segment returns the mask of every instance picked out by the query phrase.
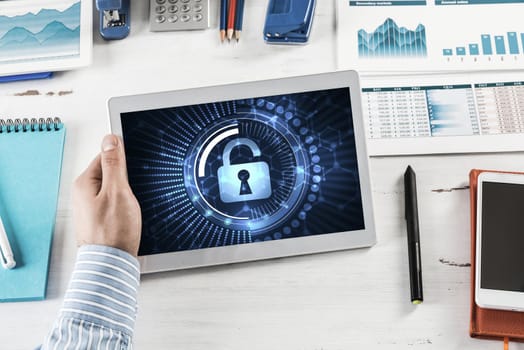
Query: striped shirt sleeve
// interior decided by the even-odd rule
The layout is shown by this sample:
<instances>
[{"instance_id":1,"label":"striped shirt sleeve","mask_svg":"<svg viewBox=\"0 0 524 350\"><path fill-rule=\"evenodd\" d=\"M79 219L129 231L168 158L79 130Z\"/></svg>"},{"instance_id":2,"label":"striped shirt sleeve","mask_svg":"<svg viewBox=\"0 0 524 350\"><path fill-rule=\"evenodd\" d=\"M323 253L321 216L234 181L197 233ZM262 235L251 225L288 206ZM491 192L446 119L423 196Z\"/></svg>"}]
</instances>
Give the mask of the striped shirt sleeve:
<instances>
[{"instance_id":1,"label":"striped shirt sleeve","mask_svg":"<svg viewBox=\"0 0 524 350\"><path fill-rule=\"evenodd\" d=\"M85 245L79 248L76 264L57 320L41 348L43 350L70 349L106 349L117 350L131 349L131 342L134 330L137 308L137 292L139 284L139 265L137 259L126 252L115 248L98 245Z\"/></svg>"}]
</instances>

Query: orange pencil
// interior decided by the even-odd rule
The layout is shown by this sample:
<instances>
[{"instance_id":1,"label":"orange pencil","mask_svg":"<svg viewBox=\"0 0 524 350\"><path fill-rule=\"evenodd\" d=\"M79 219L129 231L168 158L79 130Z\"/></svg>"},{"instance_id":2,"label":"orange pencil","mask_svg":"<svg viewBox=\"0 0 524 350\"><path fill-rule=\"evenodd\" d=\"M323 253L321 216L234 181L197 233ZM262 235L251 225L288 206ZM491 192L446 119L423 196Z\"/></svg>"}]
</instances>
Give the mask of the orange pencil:
<instances>
[{"instance_id":1,"label":"orange pencil","mask_svg":"<svg viewBox=\"0 0 524 350\"><path fill-rule=\"evenodd\" d=\"M235 15L236 9L236 0L230 0L229 3L228 10L227 31L227 36L228 40L231 40L233 36L234 30Z\"/></svg>"}]
</instances>

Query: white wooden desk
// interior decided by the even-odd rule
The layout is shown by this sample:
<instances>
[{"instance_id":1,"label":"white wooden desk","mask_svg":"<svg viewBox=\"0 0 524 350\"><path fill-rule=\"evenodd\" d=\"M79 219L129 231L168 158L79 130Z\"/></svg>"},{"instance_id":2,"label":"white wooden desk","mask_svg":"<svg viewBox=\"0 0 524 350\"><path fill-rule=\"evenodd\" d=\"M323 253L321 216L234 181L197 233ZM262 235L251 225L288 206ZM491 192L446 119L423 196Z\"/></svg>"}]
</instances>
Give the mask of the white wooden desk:
<instances>
[{"instance_id":1,"label":"white wooden desk","mask_svg":"<svg viewBox=\"0 0 524 350\"><path fill-rule=\"evenodd\" d=\"M469 199L467 190L453 190L467 185L468 172L473 167L515 170L524 170L523 153L507 154L431 156L376 158L370 160L378 244L372 248L143 276L140 292L135 341L135 349L287 349L314 350L367 349L502 349L502 342L473 340L469 336L469 267L459 266L469 262ZM185 88L331 71L336 69L335 16L334 1L319 1L309 45L288 47L266 45L261 38L267 1L247 1L243 29L240 43L219 44L216 7L211 30L196 32L151 33L148 29L148 1L134 1L132 7L132 31L129 37L122 41L104 42L95 30L94 57L91 67L58 74L51 80L14 83L0 86L0 114L4 117L60 116L66 123L67 133L58 212L48 287L48 300L41 302L0 304L0 349L32 349L42 341L57 314L72 269L76 251L71 214L71 183L98 151L101 139L109 130L105 101L111 96ZM425 302L414 307L410 302L402 175L408 163L417 171ZM511 349L524 349L523 344L511 344Z\"/></svg>"}]
</instances>

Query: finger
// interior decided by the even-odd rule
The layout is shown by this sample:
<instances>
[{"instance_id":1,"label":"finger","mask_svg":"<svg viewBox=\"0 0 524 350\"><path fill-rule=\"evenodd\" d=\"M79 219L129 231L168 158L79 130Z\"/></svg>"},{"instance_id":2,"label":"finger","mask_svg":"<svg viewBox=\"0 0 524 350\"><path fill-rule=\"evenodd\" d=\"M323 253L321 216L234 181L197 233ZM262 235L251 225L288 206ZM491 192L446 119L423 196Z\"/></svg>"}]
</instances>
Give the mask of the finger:
<instances>
[{"instance_id":1,"label":"finger","mask_svg":"<svg viewBox=\"0 0 524 350\"><path fill-rule=\"evenodd\" d=\"M106 135L103 140L102 145L101 161L102 173L102 188L120 188L123 186L128 184L125 157L123 146L121 141L116 135Z\"/></svg>"},{"instance_id":2,"label":"finger","mask_svg":"<svg viewBox=\"0 0 524 350\"><path fill-rule=\"evenodd\" d=\"M99 193L101 187L102 181L101 155L99 154L93 159L89 165L84 171L76 180L76 188L80 191L84 192L90 195L95 196Z\"/></svg>"}]
</instances>

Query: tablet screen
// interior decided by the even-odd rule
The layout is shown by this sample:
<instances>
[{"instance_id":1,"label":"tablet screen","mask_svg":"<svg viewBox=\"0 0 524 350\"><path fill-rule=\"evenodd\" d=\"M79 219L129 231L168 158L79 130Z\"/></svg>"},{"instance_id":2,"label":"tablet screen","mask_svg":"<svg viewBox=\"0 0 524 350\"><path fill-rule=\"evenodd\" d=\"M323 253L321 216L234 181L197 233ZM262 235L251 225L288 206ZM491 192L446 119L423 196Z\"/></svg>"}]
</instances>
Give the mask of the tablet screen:
<instances>
[{"instance_id":1,"label":"tablet screen","mask_svg":"<svg viewBox=\"0 0 524 350\"><path fill-rule=\"evenodd\" d=\"M143 228L139 255L146 255L301 237L364 229L364 219L350 100L350 88L333 89L226 101L122 113L121 122L127 160L129 181L142 209Z\"/></svg>"},{"instance_id":2,"label":"tablet screen","mask_svg":"<svg viewBox=\"0 0 524 350\"><path fill-rule=\"evenodd\" d=\"M524 256L523 252L524 242L524 218L522 214L524 206L524 184L483 182L482 193L482 219L480 283L481 288L519 292L524 292L524 277L522 271L524 264Z\"/></svg>"}]
</instances>

